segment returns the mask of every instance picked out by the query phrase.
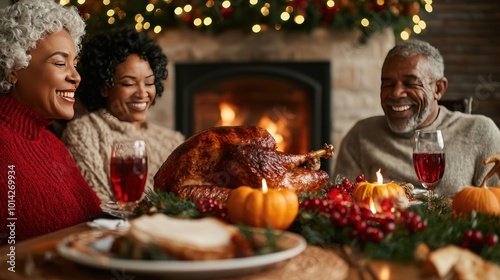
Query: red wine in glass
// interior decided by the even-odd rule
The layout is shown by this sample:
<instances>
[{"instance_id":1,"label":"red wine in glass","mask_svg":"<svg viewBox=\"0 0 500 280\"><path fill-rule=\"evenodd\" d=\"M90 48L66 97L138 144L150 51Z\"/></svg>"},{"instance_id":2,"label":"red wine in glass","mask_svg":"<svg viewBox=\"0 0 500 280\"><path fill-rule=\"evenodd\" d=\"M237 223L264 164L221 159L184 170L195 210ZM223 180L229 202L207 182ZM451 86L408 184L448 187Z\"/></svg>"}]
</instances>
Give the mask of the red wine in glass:
<instances>
[{"instance_id":1,"label":"red wine in glass","mask_svg":"<svg viewBox=\"0 0 500 280\"><path fill-rule=\"evenodd\" d=\"M418 177L419 181L423 183L425 187L429 189L434 190L436 185L442 177L444 173L445 165L445 155L443 152L439 153L425 152L420 153L413 153L413 162L417 177Z\"/></svg>"},{"instance_id":2,"label":"red wine in glass","mask_svg":"<svg viewBox=\"0 0 500 280\"><path fill-rule=\"evenodd\" d=\"M445 159L444 142L441 130L432 130L428 131L422 130L417 130L414 135L413 148L413 163L416 174L423 187L427 190L428 200L428 209L431 210L431 200L434 195L434 191L438 183L443 176L445 168Z\"/></svg>"},{"instance_id":3,"label":"red wine in glass","mask_svg":"<svg viewBox=\"0 0 500 280\"><path fill-rule=\"evenodd\" d=\"M111 185L114 196L117 201L126 202L134 202L140 200L143 193L147 175L147 158L113 157L115 158L111 158Z\"/></svg>"},{"instance_id":4,"label":"red wine in glass","mask_svg":"<svg viewBox=\"0 0 500 280\"><path fill-rule=\"evenodd\" d=\"M120 205L120 210L124 211L125 220L134 211L144 191L147 177L148 169L146 147L145 141L141 140L124 140L114 142L112 148L110 162L110 178L112 191L117 204Z\"/></svg>"}]
</instances>

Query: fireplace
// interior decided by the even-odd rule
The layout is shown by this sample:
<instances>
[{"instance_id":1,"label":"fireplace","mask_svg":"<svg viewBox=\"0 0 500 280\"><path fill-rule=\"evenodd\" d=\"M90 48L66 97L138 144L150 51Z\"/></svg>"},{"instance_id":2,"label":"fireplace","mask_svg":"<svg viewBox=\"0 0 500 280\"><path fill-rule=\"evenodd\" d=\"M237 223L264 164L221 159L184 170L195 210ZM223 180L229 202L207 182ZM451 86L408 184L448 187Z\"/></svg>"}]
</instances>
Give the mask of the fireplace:
<instances>
[{"instance_id":1,"label":"fireplace","mask_svg":"<svg viewBox=\"0 0 500 280\"><path fill-rule=\"evenodd\" d=\"M318 149L325 143L331 143L330 135L331 125L330 102L330 62L318 61L320 62L295 62L195 63L175 63L175 115L176 129L188 137L200 131L214 126L231 125L258 125L268 130L278 142L278 150L289 153L305 153L314 149ZM330 161L322 160L322 168L329 173Z\"/></svg>"}]
</instances>

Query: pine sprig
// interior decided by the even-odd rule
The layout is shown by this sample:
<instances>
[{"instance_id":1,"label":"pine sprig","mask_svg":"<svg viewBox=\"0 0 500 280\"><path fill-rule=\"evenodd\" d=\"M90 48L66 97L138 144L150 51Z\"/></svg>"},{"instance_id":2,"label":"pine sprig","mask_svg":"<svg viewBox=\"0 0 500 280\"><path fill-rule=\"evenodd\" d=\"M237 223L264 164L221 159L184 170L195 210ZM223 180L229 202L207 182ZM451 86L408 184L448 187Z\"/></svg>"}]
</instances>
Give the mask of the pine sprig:
<instances>
[{"instance_id":1,"label":"pine sprig","mask_svg":"<svg viewBox=\"0 0 500 280\"><path fill-rule=\"evenodd\" d=\"M163 213L167 215L175 217L188 219L189 218L198 218L202 216L198 210L194 202L187 200L181 198L172 193L158 191L158 192L147 190L145 193L145 198L138 208L137 213L139 215L144 214Z\"/></svg>"}]
</instances>

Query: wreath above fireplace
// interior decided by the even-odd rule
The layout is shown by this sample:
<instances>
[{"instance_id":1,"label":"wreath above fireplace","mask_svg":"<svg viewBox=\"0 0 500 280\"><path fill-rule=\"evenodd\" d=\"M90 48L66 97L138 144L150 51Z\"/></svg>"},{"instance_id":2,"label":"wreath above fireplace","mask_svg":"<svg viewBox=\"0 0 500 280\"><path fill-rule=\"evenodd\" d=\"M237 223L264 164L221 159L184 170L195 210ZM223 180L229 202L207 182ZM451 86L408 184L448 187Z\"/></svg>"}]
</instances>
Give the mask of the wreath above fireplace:
<instances>
[{"instance_id":1,"label":"wreath above fireplace","mask_svg":"<svg viewBox=\"0 0 500 280\"><path fill-rule=\"evenodd\" d=\"M301 31L310 31L318 27L334 29L358 29L364 34L363 38L367 38L372 34L389 27L393 28L396 36L407 40L412 33L420 33L426 26L419 16L420 12L432 12L432 0L426 0L248 0L107 0L97 1L67 0L60 2L65 5L72 5L77 6L87 23L87 33L91 35L108 29L133 25L138 30L152 31L156 33L173 28L188 27L201 31L215 34L231 29L240 29L249 33L257 33L268 30Z\"/></svg>"}]
</instances>

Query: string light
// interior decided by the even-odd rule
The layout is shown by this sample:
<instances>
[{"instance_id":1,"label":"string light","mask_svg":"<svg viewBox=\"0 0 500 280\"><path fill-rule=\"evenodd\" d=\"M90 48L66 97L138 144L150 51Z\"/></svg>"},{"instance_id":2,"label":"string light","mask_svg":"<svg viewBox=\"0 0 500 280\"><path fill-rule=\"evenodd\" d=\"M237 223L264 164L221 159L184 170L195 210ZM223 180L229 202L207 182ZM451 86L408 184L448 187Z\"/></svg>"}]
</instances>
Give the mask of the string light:
<instances>
[{"instance_id":1,"label":"string light","mask_svg":"<svg viewBox=\"0 0 500 280\"><path fill-rule=\"evenodd\" d=\"M401 39L406 40L408 40L410 36L410 31L407 29L406 29L402 31L400 35Z\"/></svg>"},{"instance_id":2,"label":"string light","mask_svg":"<svg viewBox=\"0 0 500 280\"><path fill-rule=\"evenodd\" d=\"M362 19L360 23L361 23L361 25L365 27L369 26L370 23L368 19L364 18L365 19Z\"/></svg>"},{"instance_id":3,"label":"string light","mask_svg":"<svg viewBox=\"0 0 500 280\"><path fill-rule=\"evenodd\" d=\"M289 13L285 11L286 12L282 12L280 18L284 21L288 21L290 19L290 15Z\"/></svg>"},{"instance_id":4,"label":"string light","mask_svg":"<svg viewBox=\"0 0 500 280\"><path fill-rule=\"evenodd\" d=\"M212 24L212 19L210 17L206 17L203 21L203 24L206 26L208 26Z\"/></svg>"},{"instance_id":5,"label":"string light","mask_svg":"<svg viewBox=\"0 0 500 280\"><path fill-rule=\"evenodd\" d=\"M255 33L259 33L261 30L261 26L257 24L256 24L252 26L252 31Z\"/></svg>"},{"instance_id":6,"label":"string light","mask_svg":"<svg viewBox=\"0 0 500 280\"><path fill-rule=\"evenodd\" d=\"M156 33L183 25L196 29L215 33L224 31L229 29L242 28L249 32L258 33L272 28L276 30L310 31L318 27L337 29L348 29L357 28L361 30L366 38L375 33L387 27L392 27L396 35L405 40L409 39L412 33L419 33L426 29L426 24L421 18L420 13L429 13L433 11L432 0L408 0L399 2L384 0L367 1L353 0L326 0L322 1L314 0L240 0L236 1L226 0L183 1L171 0L103 0L99 1L71 0L59 0L60 5L73 5L80 9L83 17L87 22L87 33L99 32L106 29L106 25L114 25L118 26L133 25L139 30L151 30Z\"/></svg>"},{"instance_id":7,"label":"string light","mask_svg":"<svg viewBox=\"0 0 500 280\"><path fill-rule=\"evenodd\" d=\"M303 15L298 15L294 18L294 22L300 25L301 23L302 25L305 21L305 19Z\"/></svg>"},{"instance_id":8,"label":"string light","mask_svg":"<svg viewBox=\"0 0 500 280\"><path fill-rule=\"evenodd\" d=\"M426 29L426 23L424 21L420 21L418 24L422 30L425 29Z\"/></svg>"}]
</instances>

